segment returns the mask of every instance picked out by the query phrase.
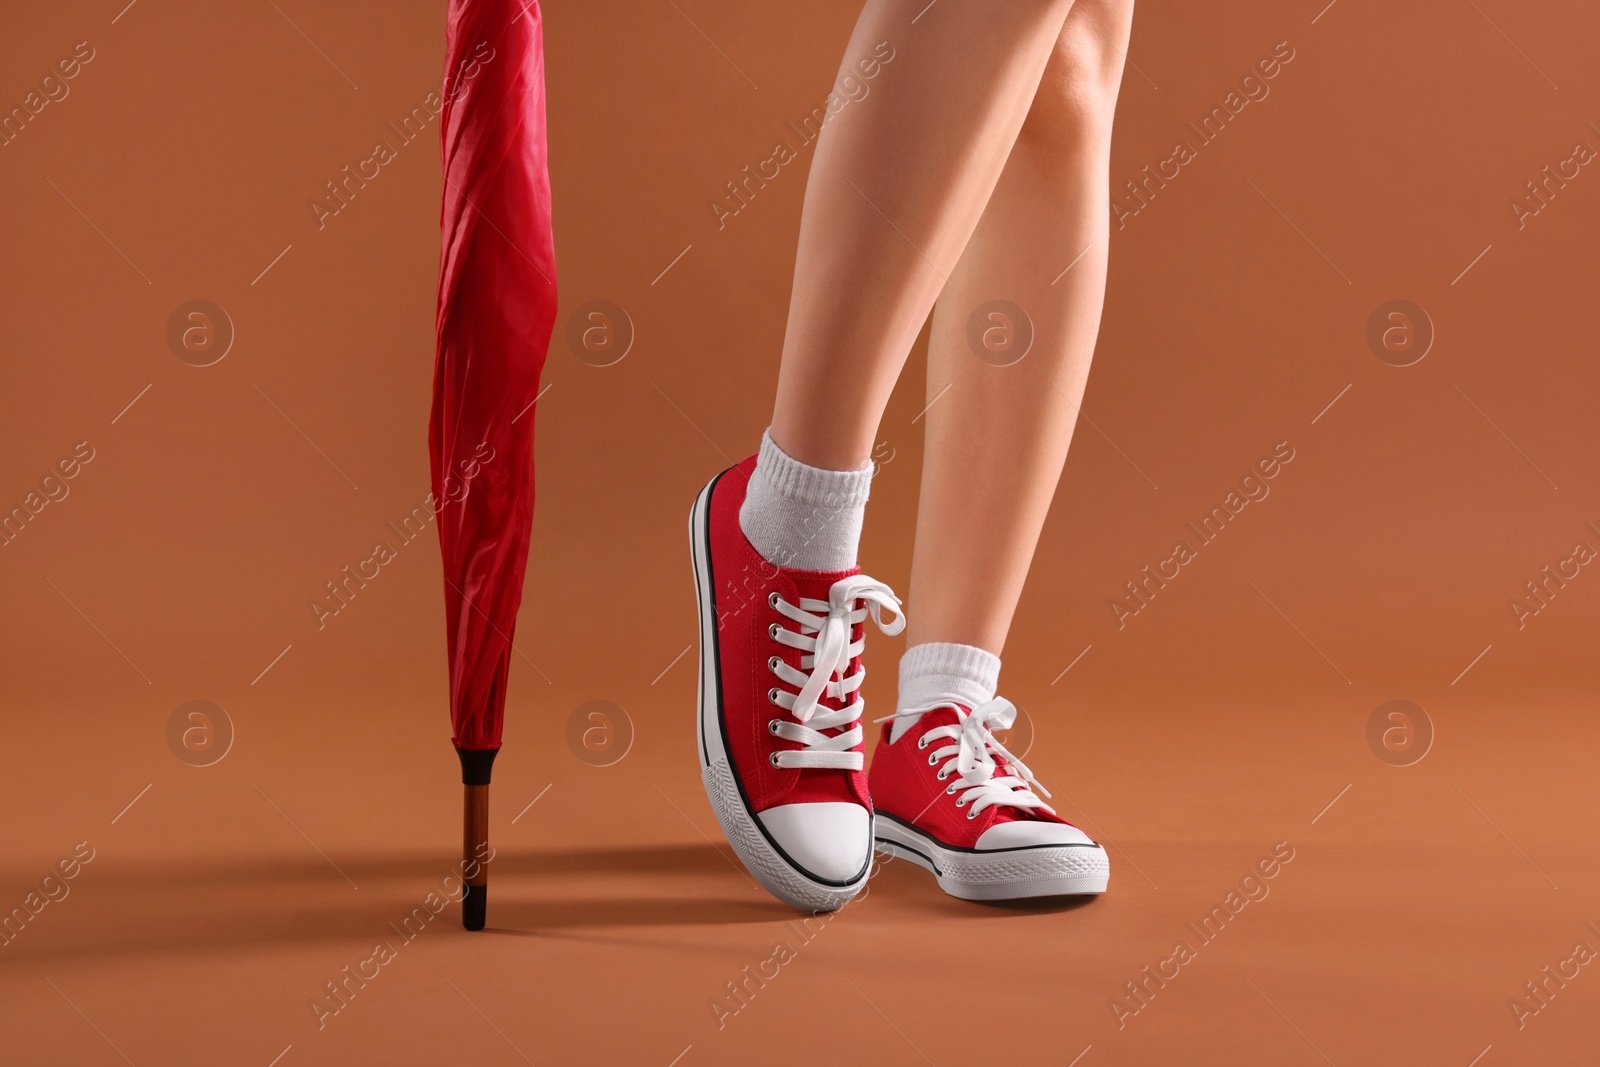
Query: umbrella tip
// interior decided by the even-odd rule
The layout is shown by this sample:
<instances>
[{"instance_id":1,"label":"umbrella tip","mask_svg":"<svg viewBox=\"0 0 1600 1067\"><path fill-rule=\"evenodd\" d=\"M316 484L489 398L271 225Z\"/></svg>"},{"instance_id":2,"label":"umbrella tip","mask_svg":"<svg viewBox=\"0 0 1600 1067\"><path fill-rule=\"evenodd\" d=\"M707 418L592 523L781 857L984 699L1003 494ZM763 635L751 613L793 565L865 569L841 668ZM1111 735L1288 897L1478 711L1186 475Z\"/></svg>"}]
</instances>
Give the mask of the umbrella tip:
<instances>
[{"instance_id":1,"label":"umbrella tip","mask_svg":"<svg viewBox=\"0 0 1600 1067\"><path fill-rule=\"evenodd\" d=\"M473 885L467 884L462 901L462 922L465 929L472 931L483 930L486 922L486 885Z\"/></svg>"}]
</instances>

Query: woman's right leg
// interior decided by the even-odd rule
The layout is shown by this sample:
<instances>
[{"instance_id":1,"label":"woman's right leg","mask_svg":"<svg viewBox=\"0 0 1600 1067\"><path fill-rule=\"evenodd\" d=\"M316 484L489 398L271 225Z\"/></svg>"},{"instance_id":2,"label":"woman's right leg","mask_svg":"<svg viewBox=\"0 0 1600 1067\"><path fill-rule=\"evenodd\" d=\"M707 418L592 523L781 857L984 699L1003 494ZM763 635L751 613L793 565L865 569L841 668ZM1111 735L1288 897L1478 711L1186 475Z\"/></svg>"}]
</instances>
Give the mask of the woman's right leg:
<instances>
[{"instance_id":1,"label":"woman's right leg","mask_svg":"<svg viewBox=\"0 0 1600 1067\"><path fill-rule=\"evenodd\" d=\"M889 395L936 298L968 242L1011 151L1071 6L1071 0L1015 0L991 5L953 0L869 0L852 36L840 76L857 72L855 64L883 41L895 51L862 100L848 104L820 135L806 190L788 322L771 431L775 444L799 462L833 471L857 470L867 460Z\"/></svg>"}]
</instances>

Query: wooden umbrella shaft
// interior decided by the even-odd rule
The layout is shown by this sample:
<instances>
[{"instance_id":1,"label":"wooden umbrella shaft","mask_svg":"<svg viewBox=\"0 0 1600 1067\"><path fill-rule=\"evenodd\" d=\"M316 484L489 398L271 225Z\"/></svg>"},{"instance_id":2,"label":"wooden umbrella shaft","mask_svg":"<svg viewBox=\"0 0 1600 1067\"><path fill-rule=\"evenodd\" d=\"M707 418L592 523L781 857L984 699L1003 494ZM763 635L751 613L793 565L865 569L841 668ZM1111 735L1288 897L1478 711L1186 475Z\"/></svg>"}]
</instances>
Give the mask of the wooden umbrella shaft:
<instances>
[{"instance_id":1,"label":"wooden umbrella shaft","mask_svg":"<svg viewBox=\"0 0 1600 1067\"><path fill-rule=\"evenodd\" d=\"M465 885L463 900L463 926L470 930L482 930L486 921L489 791L489 784L465 784L464 789L464 829L462 871Z\"/></svg>"},{"instance_id":2,"label":"wooden umbrella shaft","mask_svg":"<svg viewBox=\"0 0 1600 1067\"><path fill-rule=\"evenodd\" d=\"M467 930L482 930L486 923L487 870L493 854L488 845L490 772L498 749L471 750L458 748L464 786L462 875L464 884L462 922Z\"/></svg>"}]
</instances>

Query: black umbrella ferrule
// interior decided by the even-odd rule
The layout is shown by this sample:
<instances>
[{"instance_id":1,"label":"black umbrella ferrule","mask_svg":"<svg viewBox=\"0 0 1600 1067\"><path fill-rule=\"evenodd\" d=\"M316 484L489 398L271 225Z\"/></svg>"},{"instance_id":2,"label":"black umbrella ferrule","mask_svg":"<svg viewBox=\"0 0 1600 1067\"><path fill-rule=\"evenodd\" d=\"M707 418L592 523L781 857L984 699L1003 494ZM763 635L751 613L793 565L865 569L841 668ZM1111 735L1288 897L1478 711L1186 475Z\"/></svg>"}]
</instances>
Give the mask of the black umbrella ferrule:
<instances>
[{"instance_id":1,"label":"black umbrella ferrule","mask_svg":"<svg viewBox=\"0 0 1600 1067\"><path fill-rule=\"evenodd\" d=\"M499 749L464 749L457 746L456 751L460 760L463 785L490 785L492 765Z\"/></svg>"}]
</instances>

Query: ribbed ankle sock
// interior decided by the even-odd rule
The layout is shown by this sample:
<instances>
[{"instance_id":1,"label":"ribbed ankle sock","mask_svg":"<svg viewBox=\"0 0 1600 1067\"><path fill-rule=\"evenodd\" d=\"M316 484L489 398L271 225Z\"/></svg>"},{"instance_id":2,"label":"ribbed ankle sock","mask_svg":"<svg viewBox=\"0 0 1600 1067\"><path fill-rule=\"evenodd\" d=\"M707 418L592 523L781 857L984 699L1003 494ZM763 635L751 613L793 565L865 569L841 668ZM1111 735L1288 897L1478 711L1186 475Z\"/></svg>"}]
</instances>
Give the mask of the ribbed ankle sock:
<instances>
[{"instance_id":1,"label":"ribbed ankle sock","mask_svg":"<svg viewBox=\"0 0 1600 1067\"><path fill-rule=\"evenodd\" d=\"M899 689L897 710L926 707L937 702L951 700L972 708L995 698L1001 662L999 657L979 647L950 642L935 642L912 646L901 657L899 669ZM889 742L896 742L916 721L911 716L894 719Z\"/></svg>"},{"instance_id":2,"label":"ribbed ankle sock","mask_svg":"<svg viewBox=\"0 0 1600 1067\"><path fill-rule=\"evenodd\" d=\"M783 568L826 572L848 570L856 565L860 536L873 470L870 462L859 470L835 471L809 466L785 454L765 432L740 513L740 525L745 535L764 559Z\"/></svg>"}]
</instances>

